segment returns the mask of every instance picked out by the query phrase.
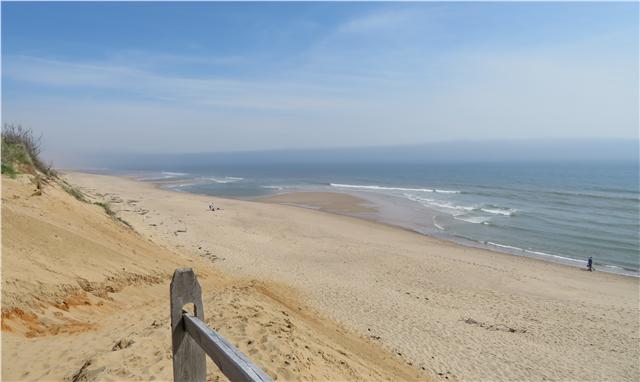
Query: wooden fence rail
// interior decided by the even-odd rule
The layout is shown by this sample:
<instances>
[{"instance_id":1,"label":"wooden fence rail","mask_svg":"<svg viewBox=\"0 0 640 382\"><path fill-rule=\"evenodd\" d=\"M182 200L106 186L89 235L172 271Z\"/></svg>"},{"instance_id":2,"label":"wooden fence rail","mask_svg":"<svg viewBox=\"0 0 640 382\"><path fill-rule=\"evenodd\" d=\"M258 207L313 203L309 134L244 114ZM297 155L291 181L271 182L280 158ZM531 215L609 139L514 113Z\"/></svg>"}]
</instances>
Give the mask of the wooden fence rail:
<instances>
[{"instance_id":1,"label":"wooden fence rail","mask_svg":"<svg viewBox=\"0 0 640 382\"><path fill-rule=\"evenodd\" d=\"M255 365L242 353L212 329L205 324L201 292L201 288L192 269L188 268L175 270L170 288L173 365L173 371L174 381L204 382L206 377L206 363L205 354L208 355L230 381L254 381L259 382L272 380L260 368ZM193 315L183 309L188 304L193 304L194 308Z\"/></svg>"}]
</instances>

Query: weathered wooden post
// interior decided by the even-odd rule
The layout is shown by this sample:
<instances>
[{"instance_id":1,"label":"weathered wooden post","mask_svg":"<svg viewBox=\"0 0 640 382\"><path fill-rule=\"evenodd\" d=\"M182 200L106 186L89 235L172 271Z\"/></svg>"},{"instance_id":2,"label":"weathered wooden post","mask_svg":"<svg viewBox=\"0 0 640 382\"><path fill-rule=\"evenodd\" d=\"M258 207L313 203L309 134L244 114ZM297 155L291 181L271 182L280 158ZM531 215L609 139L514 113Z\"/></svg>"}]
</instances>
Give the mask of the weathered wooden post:
<instances>
[{"instance_id":1,"label":"weathered wooden post","mask_svg":"<svg viewBox=\"0 0 640 382\"><path fill-rule=\"evenodd\" d=\"M181 382L204 382L206 375L206 363L205 352L195 340L187 333L183 316L183 308L185 304L194 303L194 316L204 322L204 313L200 286L192 269L187 267L175 270L170 287L170 300L173 356L173 373L174 381Z\"/></svg>"},{"instance_id":2,"label":"weathered wooden post","mask_svg":"<svg viewBox=\"0 0 640 382\"><path fill-rule=\"evenodd\" d=\"M216 332L207 326L204 320L204 313L200 286L192 269L188 268L175 270L170 288L170 295L174 381L183 382L204 382L206 377L206 362L205 353L209 356L229 380L235 382L271 382L270 377L254 364L242 353ZM194 303L194 316L183 310L184 304Z\"/></svg>"}]
</instances>

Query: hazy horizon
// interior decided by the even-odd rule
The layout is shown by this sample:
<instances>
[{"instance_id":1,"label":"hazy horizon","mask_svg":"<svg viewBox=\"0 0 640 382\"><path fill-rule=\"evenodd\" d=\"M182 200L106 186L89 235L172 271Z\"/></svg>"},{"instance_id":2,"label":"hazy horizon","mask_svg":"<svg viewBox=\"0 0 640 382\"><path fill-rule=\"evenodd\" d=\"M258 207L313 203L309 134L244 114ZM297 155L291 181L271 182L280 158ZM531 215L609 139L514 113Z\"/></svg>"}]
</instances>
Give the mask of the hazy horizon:
<instances>
[{"instance_id":1,"label":"hazy horizon","mask_svg":"<svg viewBox=\"0 0 640 382\"><path fill-rule=\"evenodd\" d=\"M324 150L334 148L445 144L452 142L535 141L566 142L570 149L572 140L638 140L638 15L639 3L49 3L6 3L2 3L2 122L20 124L44 135L45 157L61 163L114 153L182 153L287 150Z\"/></svg>"},{"instance_id":2,"label":"hazy horizon","mask_svg":"<svg viewBox=\"0 0 640 382\"><path fill-rule=\"evenodd\" d=\"M567 161L638 162L640 158L640 141L619 139L580 139L571 141L563 140L503 140L481 141L449 141L404 145L370 146L356 146L331 148L277 150L254 150L207 152L161 153L147 153L131 151L107 151L74 153L61 158L55 165L68 169L80 169L165 170L176 170L188 168L213 166L278 164L293 163L303 164L358 163L431 163L474 162L482 163L493 162L558 162Z\"/></svg>"}]
</instances>

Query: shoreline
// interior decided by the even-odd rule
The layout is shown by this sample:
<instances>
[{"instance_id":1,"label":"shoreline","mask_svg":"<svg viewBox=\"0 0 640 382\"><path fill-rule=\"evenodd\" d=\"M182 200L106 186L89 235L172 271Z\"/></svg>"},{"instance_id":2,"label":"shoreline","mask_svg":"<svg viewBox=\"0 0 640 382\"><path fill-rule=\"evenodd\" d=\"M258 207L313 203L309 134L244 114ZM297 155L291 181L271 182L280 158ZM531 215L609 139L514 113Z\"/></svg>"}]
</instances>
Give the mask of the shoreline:
<instances>
[{"instance_id":1,"label":"shoreline","mask_svg":"<svg viewBox=\"0 0 640 382\"><path fill-rule=\"evenodd\" d=\"M165 179L140 179L132 175L124 178L151 184L162 190L206 196L211 196L222 199L241 200L272 203L322 211L337 215L348 216L386 225L440 240L471 248L486 250L492 252L533 259L578 269L586 269L586 258L581 260L561 255L551 254L533 250L514 247L490 241L483 242L456 235L443 232L435 220L436 211L423 205L419 205L421 209L426 210L431 224L436 230L430 229L426 226L417 226L415 222L395 221L387 215L380 213L380 208L389 202L382 202L391 196L377 195L360 191L348 190L297 190L293 188L287 191L279 189L270 195L253 197L246 197L220 196L188 191L182 191L176 188L163 186L183 183L185 180ZM640 278L640 271L624 268L616 265L600 263L596 261L594 271L634 278ZM346 195L351 197L350 203L354 205L368 205L370 209L366 211L344 207L345 200L340 201L341 206L337 208L331 195ZM314 194L318 196L327 195L326 201L319 197L305 203L298 200L298 194ZM411 204L410 200L401 200L400 203ZM412 214L410 210L404 209L404 213Z\"/></svg>"},{"instance_id":2,"label":"shoreline","mask_svg":"<svg viewBox=\"0 0 640 382\"><path fill-rule=\"evenodd\" d=\"M297 294L313 311L358 335L379 343L384 348L438 381L446 376L453 380L529 380L534 379L635 380L640 374L637 364L637 308L638 279L602 272L582 272L550 262L468 247L386 224L304 208L261 202L222 198L165 190L150 183L123 178L74 173L69 175L70 181L84 189L97 191L118 202L112 206L118 215L128 222L142 235L162 246L197 256L203 247L210 251L216 268L225 274L257 281L274 282ZM207 211L207 205L212 201L223 209L215 212ZM136 200L137 210L127 208L129 200Z\"/></svg>"},{"instance_id":3,"label":"shoreline","mask_svg":"<svg viewBox=\"0 0 640 382\"><path fill-rule=\"evenodd\" d=\"M464 238L451 235L429 233L420 230L386 221L383 217L377 217L373 214L365 214L347 210L339 211L335 209L297 203L296 199L302 194L309 193L325 196L327 200L332 200L332 194L339 195L349 195L359 204L368 204L375 210L375 202L360 193L338 192L292 191L269 196L250 199L259 202L272 203L323 211L327 213L352 217L386 225L447 242L471 248L475 248L489 251L493 253L505 254L546 262L577 269L586 270L586 261L550 254L536 253L536 252L489 242L479 242ZM640 278L640 273L613 265L597 264L598 268L594 267L594 271L634 278ZM437 228L437 223L433 223Z\"/></svg>"},{"instance_id":4,"label":"shoreline","mask_svg":"<svg viewBox=\"0 0 640 382\"><path fill-rule=\"evenodd\" d=\"M382 218L376 218L373 213L379 212L375 201L371 200L371 195L356 191L290 191L278 190L272 195L244 198L240 197L220 196L181 190L177 188L163 186L183 183L184 179L151 179L139 178L135 175L116 175L108 173L94 173L96 175L120 178L142 183L153 185L156 189L169 192L211 197L224 200L234 200L283 205L310 210L318 211L337 216L344 216L390 227L444 242L450 244L487 251L494 254L508 255L561 266L586 271L586 259L583 266L577 264L581 260L550 254L537 254L533 251L526 250L519 248L511 250L504 245L487 242L482 243L469 239L452 235L441 235L429 233L400 224L394 223ZM344 195L349 196L351 205L344 203L334 204L329 198L318 205L311 203L305 204L289 199L300 194L314 194L319 196L336 195ZM640 272L635 271L613 265L599 264L595 265L620 269L620 271L613 269L594 269L599 272L613 275L640 279ZM85 172L73 170L69 172L83 173ZM388 198L388 196L377 196L383 198ZM430 210L427 206L421 207ZM433 225L438 227L434 220Z\"/></svg>"}]
</instances>

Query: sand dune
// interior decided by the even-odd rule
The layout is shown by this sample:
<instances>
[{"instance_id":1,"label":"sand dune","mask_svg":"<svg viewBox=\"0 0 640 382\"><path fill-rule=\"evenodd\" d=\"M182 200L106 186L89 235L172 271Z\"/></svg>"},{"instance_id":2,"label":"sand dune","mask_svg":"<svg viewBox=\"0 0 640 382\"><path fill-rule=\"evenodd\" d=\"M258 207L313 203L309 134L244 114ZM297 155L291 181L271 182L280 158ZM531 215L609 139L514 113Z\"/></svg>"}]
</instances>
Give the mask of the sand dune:
<instances>
[{"instance_id":1,"label":"sand dune","mask_svg":"<svg viewBox=\"0 0 640 382\"><path fill-rule=\"evenodd\" d=\"M2 380L170 380L172 375L169 318L168 284L174 268L189 266L195 269L203 286L206 321L234 343L276 380L407 380L423 378L418 372L371 341L360 337L309 310L293 291L279 284L221 273L214 265L215 257L203 251L196 253L177 247L164 247L106 214L102 207L76 200L54 183L46 186L42 195L36 195L28 177L2 179ZM139 216L145 216L145 209L131 199L119 202ZM224 378L212 362L208 364L208 380ZM176 232L185 226L176 221ZM88 195L94 201L105 196Z\"/></svg>"}]
</instances>

